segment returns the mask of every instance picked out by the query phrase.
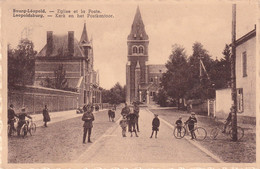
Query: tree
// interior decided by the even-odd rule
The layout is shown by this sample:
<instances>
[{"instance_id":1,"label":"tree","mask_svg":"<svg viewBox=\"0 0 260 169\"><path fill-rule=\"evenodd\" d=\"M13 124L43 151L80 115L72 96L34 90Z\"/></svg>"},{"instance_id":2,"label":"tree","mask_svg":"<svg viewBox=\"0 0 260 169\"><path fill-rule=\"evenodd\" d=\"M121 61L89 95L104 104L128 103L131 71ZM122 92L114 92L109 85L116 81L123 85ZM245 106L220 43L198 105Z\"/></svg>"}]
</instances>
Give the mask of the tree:
<instances>
[{"instance_id":1,"label":"tree","mask_svg":"<svg viewBox=\"0 0 260 169\"><path fill-rule=\"evenodd\" d=\"M188 80L187 77L187 56L184 48L179 45L173 45L172 52L166 64L167 72L163 74L161 85L165 91L166 91L168 96L179 101L180 99L184 98L185 95L187 91ZM180 108L180 106L178 103L178 108ZM164 94L161 90L161 94Z\"/></svg>"},{"instance_id":2,"label":"tree","mask_svg":"<svg viewBox=\"0 0 260 169\"><path fill-rule=\"evenodd\" d=\"M64 89L68 88L68 83L66 77L66 71L63 67L63 63L62 65L61 63L56 71L54 71L55 80L54 78L54 84L56 89L60 89L64 90Z\"/></svg>"},{"instance_id":3,"label":"tree","mask_svg":"<svg viewBox=\"0 0 260 169\"><path fill-rule=\"evenodd\" d=\"M188 86L189 91L187 91L186 96L186 98L191 99L207 99L208 97L208 90L211 85L212 85L211 76L209 73L214 63L213 59L211 59L211 57L206 49L204 49L202 44L196 41L193 45L193 54L189 57L188 64L188 77L189 81Z\"/></svg>"},{"instance_id":4,"label":"tree","mask_svg":"<svg viewBox=\"0 0 260 169\"><path fill-rule=\"evenodd\" d=\"M102 102L107 103L113 104L117 104L125 102L125 93L126 89L125 85L123 88L118 82L109 90L104 90L103 93L102 98Z\"/></svg>"},{"instance_id":5,"label":"tree","mask_svg":"<svg viewBox=\"0 0 260 169\"><path fill-rule=\"evenodd\" d=\"M154 101L162 107L168 106L167 105L167 98L168 100L167 92L165 90L161 89L159 89L158 94L156 94L154 99L156 100Z\"/></svg>"},{"instance_id":6,"label":"tree","mask_svg":"<svg viewBox=\"0 0 260 169\"><path fill-rule=\"evenodd\" d=\"M8 47L8 86L21 85L32 85L34 82L35 62L35 55L38 53L34 50L34 46L33 42L27 39L21 39L16 49L12 49L9 44Z\"/></svg>"}]
</instances>

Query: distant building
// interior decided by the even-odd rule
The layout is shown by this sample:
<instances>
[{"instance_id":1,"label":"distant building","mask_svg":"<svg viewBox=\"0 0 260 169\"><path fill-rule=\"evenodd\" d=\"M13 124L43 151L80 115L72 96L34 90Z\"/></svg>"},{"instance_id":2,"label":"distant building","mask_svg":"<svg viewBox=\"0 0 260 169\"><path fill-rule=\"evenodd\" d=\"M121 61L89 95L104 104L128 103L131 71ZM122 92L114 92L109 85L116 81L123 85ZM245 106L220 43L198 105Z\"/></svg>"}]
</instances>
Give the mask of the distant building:
<instances>
[{"instance_id":1,"label":"distant building","mask_svg":"<svg viewBox=\"0 0 260 169\"><path fill-rule=\"evenodd\" d=\"M159 84L163 73L165 73L166 69L165 65L147 65L148 57L148 52L149 38L146 33L144 25L139 8L138 6L136 12L132 26L131 31L127 38L128 52L128 61L126 67L126 102L131 103L134 101L139 101L149 103L152 101L154 95L158 92L159 88Z\"/></svg>"},{"instance_id":2,"label":"distant building","mask_svg":"<svg viewBox=\"0 0 260 169\"><path fill-rule=\"evenodd\" d=\"M83 31L79 42L74 36L74 31L69 31L67 35L60 36L54 35L52 31L47 31L47 43L36 56L35 67L35 85L38 86L42 85L46 83L46 79L54 80L58 76L54 74L59 68L65 71L65 76L67 83L68 89L76 90L79 94L78 102L78 106L82 106L89 103L97 104L101 104L101 90L99 86L99 77L98 72L94 70L94 64L93 47L92 40L89 41L86 28L86 23L84 23Z\"/></svg>"},{"instance_id":3,"label":"distant building","mask_svg":"<svg viewBox=\"0 0 260 169\"><path fill-rule=\"evenodd\" d=\"M256 68L257 61L256 54L256 27L255 29L238 39L236 41L236 79L237 95L237 99L238 113L242 115L249 116L256 116L256 78L257 77Z\"/></svg>"}]
</instances>

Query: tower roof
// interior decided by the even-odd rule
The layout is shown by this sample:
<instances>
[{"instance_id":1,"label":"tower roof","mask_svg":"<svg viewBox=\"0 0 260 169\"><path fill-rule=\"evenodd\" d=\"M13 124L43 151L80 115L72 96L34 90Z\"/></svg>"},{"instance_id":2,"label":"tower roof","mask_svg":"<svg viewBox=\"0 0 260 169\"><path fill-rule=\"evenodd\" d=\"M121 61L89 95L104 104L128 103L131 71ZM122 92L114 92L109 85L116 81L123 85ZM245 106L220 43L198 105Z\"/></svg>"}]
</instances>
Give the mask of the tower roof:
<instances>
[{"instance_id":1,"label":"tower roof","mask_svg":"<svg viewBox=\"0 0 260 169\"><path fill-rule=\"evenodd\" d=\"M128 37L128 40L148 40L149 38L147 34L146 33L144 24L142 18L141 13L138 5L136 12L132 26L131 31Z\"/></svg>"},{"instance_id":2,"label":"tower roof","mask_svg":"<svg viewBox=\"0 0 260 169\"><path fill-rule=\"evenodd\" d=\"M89 43L89 41L86 28L86 23L84 23L83 31L80 39L80 44Z\"/></svg>"}]
</instances>

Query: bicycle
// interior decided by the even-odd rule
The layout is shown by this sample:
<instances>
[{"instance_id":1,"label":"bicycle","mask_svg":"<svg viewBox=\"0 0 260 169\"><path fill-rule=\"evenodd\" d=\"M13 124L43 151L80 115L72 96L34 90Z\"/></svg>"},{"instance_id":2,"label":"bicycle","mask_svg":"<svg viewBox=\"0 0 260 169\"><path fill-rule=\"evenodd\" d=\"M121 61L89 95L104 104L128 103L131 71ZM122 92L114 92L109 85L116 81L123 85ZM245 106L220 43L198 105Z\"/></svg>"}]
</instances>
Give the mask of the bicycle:
<instances>
[{"instance_id":1,"label":"bicycle","mask_svg":"<svg viewBox=\"0 0 260 169\"><path fill-rule=\"evenodd\" d=\"M28 120L26 122L28 126L28 131L32 137L32 133L33 135L36 131L36 125L32 120L32 119Z\"/></svg>"},{"instance_id":2,"label":"bicycle","mask_svg":"<svg viewBox=\"0 0 260 169\"><path fill-rule=\"evenodd\" d=\"M216 139L220 132L221 133L222 133L229 136L231 139L232 137L232 126L230 123L226 128L226 132L223 132L224 126L224 124L221 124L221 129L218 127L213 128L210 133L210 137L213 139ZM241 140L244 136L244 129L238 126L237 127L237 137L238 139L236 140Z\"/></svg>"},{"instance_id":3,"label":"bicycle","mask_svg":"<svg viewBox=\"0 0 260 169\"><path fill-rule=\"evenodd\" d=\"M187 122L183 127L183 125L181 126L175 126L173 133L175 137L175 138L180 139L184 137L185 135L189 135L188 126ZM192 130L194 130L194 134L195 140L201 141L205 139L207 137L207 133L205 129L201 127L197 127L197 125L194 126L196 127Z\"/></svg>"}]
</instances>

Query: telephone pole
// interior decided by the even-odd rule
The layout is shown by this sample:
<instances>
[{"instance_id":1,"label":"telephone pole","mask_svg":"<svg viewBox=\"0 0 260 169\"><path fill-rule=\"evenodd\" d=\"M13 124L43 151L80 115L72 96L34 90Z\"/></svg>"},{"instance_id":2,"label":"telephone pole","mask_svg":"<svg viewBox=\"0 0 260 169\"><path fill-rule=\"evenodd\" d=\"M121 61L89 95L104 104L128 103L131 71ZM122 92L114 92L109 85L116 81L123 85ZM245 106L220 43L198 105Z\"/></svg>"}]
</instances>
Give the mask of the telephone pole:
<instances>
[{"instance_id":1,"label":"telephone pole","mask_svg":"<svg viewBox=\"0 0 260 169\"><path fill-rule=\"evenodd\" d=\"M232 95L232 99L233 103L232 108L233 108L232 117L232 139L233 141L237 141L237 99L236 82L236 46L235 42L236 40L236 4L233 4L232 7L232 46L231 63L231 79Z\"/></svg>"}]
</instances>

